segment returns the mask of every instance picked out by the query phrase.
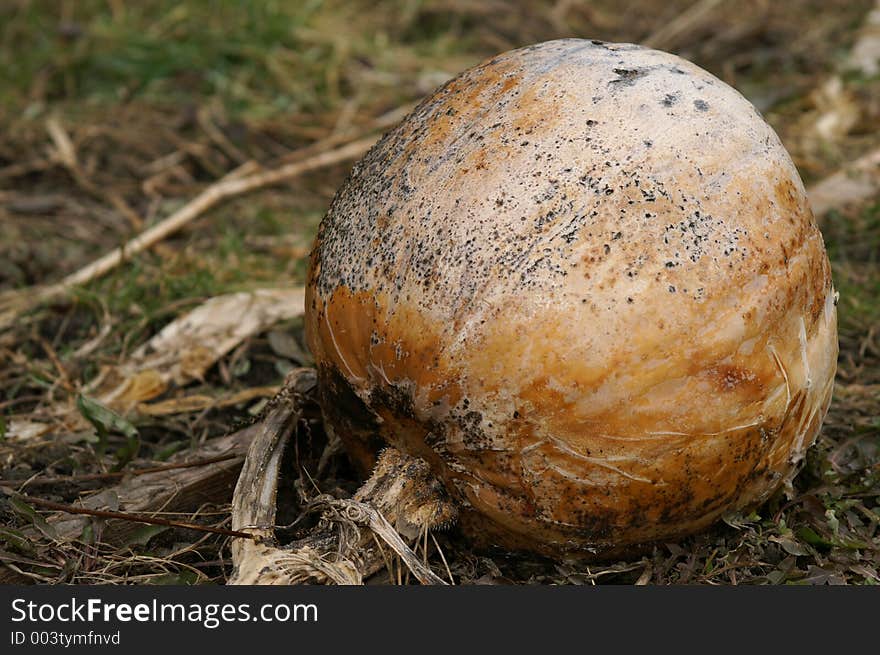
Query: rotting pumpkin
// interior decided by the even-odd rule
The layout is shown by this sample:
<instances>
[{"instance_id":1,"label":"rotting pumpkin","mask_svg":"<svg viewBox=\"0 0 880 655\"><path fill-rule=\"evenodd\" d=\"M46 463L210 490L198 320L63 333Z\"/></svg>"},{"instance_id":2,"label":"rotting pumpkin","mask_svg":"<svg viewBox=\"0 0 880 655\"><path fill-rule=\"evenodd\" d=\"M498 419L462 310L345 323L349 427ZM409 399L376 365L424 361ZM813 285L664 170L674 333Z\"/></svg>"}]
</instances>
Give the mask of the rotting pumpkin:
<instances>
[{"instance_id":1,"label":"rotting pumpkin","mask_svg":"<svg viewBox=\"0 0 880 655\"><path fill-rule=\"evenodd\" d=\"M317 362L319 394L325 422L365 471L385 444L427 461L459 507L461 528L480 543L557 555L617 555L641 544L676 538L705 528L725 514L759 503L792 478L817 434L830 402L837 357L836 303L827 256L797 171L775 133L742 95L689 61L635 45L567 39L512 50L459 75L426 99L355 166L320 226L310 263L306 303L306 337Z\"/></svg>"}]
</instances>

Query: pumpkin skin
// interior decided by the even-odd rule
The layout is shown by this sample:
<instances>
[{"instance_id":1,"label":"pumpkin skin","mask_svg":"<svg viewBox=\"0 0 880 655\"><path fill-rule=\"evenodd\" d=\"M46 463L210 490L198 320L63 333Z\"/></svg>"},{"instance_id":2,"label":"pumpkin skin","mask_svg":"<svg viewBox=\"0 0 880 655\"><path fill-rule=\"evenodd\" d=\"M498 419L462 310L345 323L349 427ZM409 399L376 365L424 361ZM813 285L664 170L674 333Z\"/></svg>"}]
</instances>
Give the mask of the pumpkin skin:
<instances>
[{"instance_id":1,"label":"pumpkin skin","mask_svg":"<svg viewBox=\"0 0 880 655\"><path fill-rule=\"evenodd\" d=\"M615 556L651 542L673 539L702 530L726 514L761 502L792 477L817 435L831 398L837 355L836 302L826 252L798 173L777 136L748 101L725 83L679 57L634 45L565 39L507 52L463 73L432 94L358 162L321 223L310 262L306 300L306 338L317 362L321 401L328 429L339 435L353 459L367 470L385 444L427 460L462 507L461 528L479 543L554 555Z\"/></svg>"}]
</instances>

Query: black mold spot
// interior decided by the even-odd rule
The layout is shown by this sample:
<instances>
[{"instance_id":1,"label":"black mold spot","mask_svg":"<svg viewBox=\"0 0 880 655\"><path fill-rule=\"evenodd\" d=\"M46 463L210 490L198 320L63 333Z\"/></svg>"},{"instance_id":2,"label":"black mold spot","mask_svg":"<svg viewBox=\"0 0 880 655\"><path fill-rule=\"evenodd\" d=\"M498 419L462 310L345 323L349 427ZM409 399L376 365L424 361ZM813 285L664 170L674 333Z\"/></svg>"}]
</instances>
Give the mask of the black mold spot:
<instances>
[{"instance_id":1,"label":"black mold spot","mask_svg":"<svg viewBox=\"0 0 880 655\"><path fill-rule=\"evenodd\" d=\"M709 107L708 103L701 99L696 99L698 100L694 100L694 105L697 110L703 112L708 111Z\"/></svg>"},{"instance_id":2,"label":"black mold spot","mask_svg":"<svg viewBox=\"0 0 880 655\"><path fill-rule=\"evenodd\" d=\"M628 86L633 85L638 78L646 75L647 71L643 69L630 69L616 68L612 71L619 76L618 78L610 81L609 84L620 84Z\"/></svg>"}]
</instances>

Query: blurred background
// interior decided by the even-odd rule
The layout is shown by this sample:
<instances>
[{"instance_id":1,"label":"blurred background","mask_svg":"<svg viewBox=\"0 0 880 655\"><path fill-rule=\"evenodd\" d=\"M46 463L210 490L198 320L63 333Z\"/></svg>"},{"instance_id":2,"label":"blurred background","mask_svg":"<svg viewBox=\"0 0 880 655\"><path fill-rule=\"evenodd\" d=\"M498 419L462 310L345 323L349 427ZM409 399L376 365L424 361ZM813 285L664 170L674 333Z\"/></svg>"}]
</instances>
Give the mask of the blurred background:
<instances>
[{"instance_id":1,"label":"blurred background","mask_svg":"<svg viewBox=\"0 0 880 655\"><path fill-rule=\"evenodd\" d=\"M0 5L0 97L4 130L0 137L3 237L0 253L0 288L40 283L70 271L171 211L211 182L251 159L269 167L308 145L335 135L368 132L379 117L417 100L456 73L500 51L543 40L571 36L644 43L683 55L734 86L755 104L781 136L807 182L820 178L871 146L880 123L880 97L876 80L844 67L873 0L616 1L436 0L143 1L101 0L4 0ZM291 187L227 204L165 245L174 250L161 257L164 271L192 275L193 292L215 292L215 286L301 275L301 252L350 162L301 180ZM48 151L56 149L45 124L55 116L70 138L78 163L79 181ZM267 251L286 246L292 256L280 260ZM185 243L199 256L188 262ZM840 71L839 85L826 84ZM227 257L237 256L237 266L228 266Z\"/></svg>"},{"instance_id":2,"label":"blurred background","mask_svg":"<svg viewBox=\"0 0 880 655\"><path fill-rule=\"evenodd\" d=\"M12 307L39 286L55 283L182 209L215 183L304 162L300 171L212 204L121 266L35 306L25 305L0 332L0 480L21 482L42 474L65 482L29 490L65 503L102 489L105 481L84 480L82 476L163 462L257 415L271 390L292 367L309 363L296 316L251 334L185 383L178 380L136 400L173 403L163 411L119 410L121 424L75 401L109 367L118 366L165 325L210 298L231 292L302 285L309 248L322 214L357 156L337 153L348 144L380 135L426 94L462 70L501 51L553 38L576 37L639 43L677 53L708 70L743 93L778 132L811 192L840 291L841 353L836 398L823 435L794 493L765 513L650 558L590 572L531 562L508 562L459 549L453 572L460 581L618 582L878 582L877 483L880 454L880 173L880 4L872 0L384 0L209 1L1 0L0 22L0 309ZM5 527L0 533L1 561L44 581L222 582L228 573L228 542L175 530L142 534L111 550L93 549L72 568L61 566L28 510L0 504ZM94 444L93 433L65 417L62 406L105 428L116 454ZM219 498L200 519L222 525L227 508ZM345 488L345 471L331 483ZM138 444L124 441L134 429Z\"/></svg>"}]
</instances>

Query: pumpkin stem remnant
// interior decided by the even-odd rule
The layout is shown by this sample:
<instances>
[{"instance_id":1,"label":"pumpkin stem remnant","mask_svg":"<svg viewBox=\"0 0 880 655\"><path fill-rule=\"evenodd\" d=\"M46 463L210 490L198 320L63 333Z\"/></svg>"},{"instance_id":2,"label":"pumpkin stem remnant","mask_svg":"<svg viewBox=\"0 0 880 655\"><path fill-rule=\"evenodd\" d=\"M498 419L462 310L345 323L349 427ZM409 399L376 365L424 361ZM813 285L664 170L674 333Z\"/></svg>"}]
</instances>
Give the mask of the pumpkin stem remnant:
<instances>
[{"instance_id":1,"label":"pumpkin stem remnant","mask_svg":"<svg viewBox=\"0 0 880 655\"><path fill-rule=\"evenodd\" d=\"M363 580L384 567L393 568L391 550L421 584L445 584L411 549L428 530L446 527L455 519L456 511L425 461L390 448L384 451L370 477L350 500L323 494L308 500L303 515L320 512L320 520L307 536L285 546L279 545L275 536L276 499L284 449L302 413L303 399L315 389L316 379L314 369L298 369L290 374L282 390L274 400L250 446L233 498L232 519L233 529L253 535L253 539L235 538L232 547L234 571L229 584L363 584Z\"/></svg>"}]
</instances>

